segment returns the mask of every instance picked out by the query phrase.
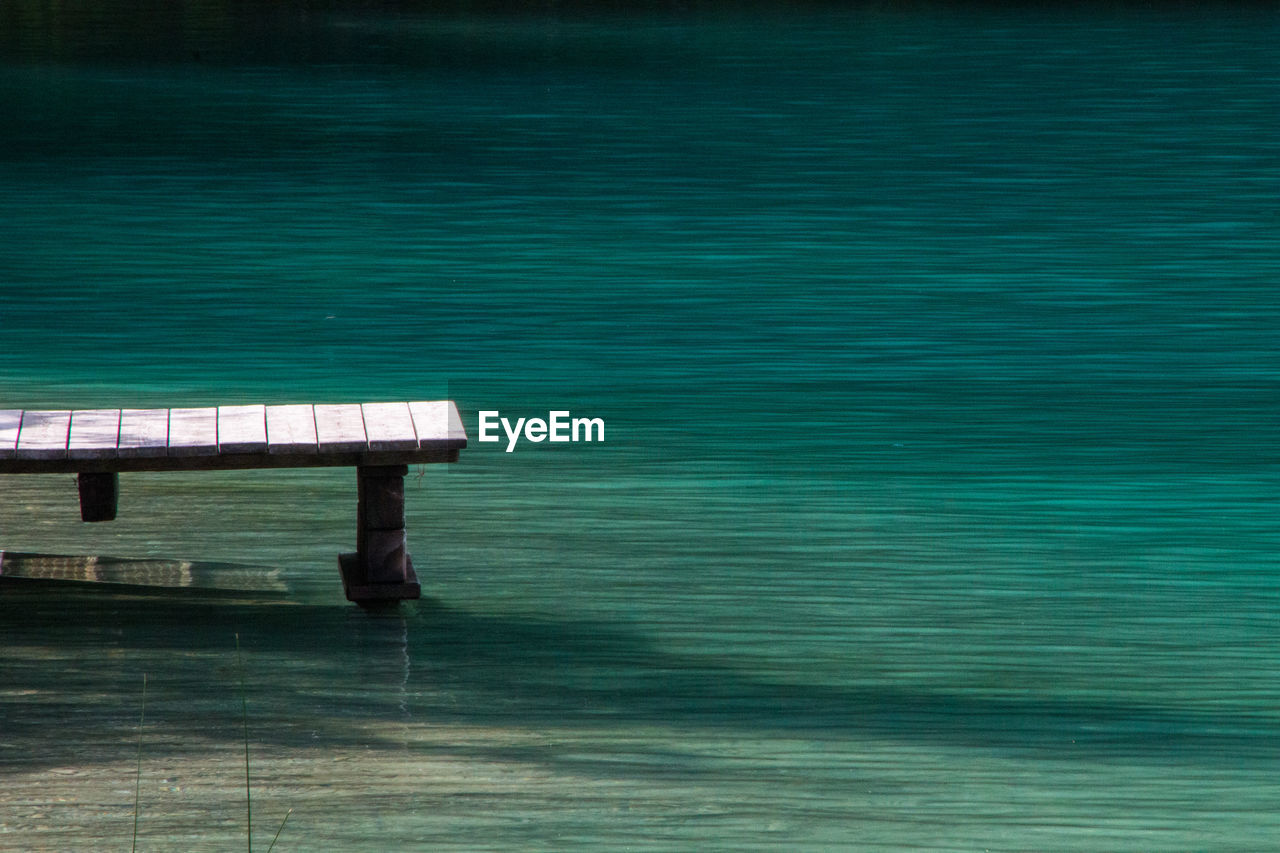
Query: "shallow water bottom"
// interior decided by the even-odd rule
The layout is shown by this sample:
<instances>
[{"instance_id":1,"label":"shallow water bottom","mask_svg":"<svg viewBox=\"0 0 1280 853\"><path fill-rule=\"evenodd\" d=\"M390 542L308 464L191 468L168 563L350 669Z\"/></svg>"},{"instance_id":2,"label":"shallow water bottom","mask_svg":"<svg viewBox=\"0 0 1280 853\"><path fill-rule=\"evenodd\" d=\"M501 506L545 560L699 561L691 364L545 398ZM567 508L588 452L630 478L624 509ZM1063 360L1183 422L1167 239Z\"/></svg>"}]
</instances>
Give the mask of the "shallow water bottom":
<instances>
[{"instance_id":1,"label":"shallow water bottom","mask_svg":"<svg viewBox=\"0 0 1280 853\"><path fill-rule=\"evenodd\" d=\"M999 697L976 690L929 693L883 681L823 686L662 649L630 629L526 616L471 613L429 598L378 617L347 606L262 598L212 598L184 589L145 594L11 581L0 587L0 608L8 629L0 707L5 734L0 763L6 786L0 848L18 850L129 849L138 782L138 849L228 850L246 846L245 702L254 846L265 851L288 813L276 850L743 849L997 850L1260 849L1280 828L1274 718L1225 709Z\"/></svg>"}]
</instances>

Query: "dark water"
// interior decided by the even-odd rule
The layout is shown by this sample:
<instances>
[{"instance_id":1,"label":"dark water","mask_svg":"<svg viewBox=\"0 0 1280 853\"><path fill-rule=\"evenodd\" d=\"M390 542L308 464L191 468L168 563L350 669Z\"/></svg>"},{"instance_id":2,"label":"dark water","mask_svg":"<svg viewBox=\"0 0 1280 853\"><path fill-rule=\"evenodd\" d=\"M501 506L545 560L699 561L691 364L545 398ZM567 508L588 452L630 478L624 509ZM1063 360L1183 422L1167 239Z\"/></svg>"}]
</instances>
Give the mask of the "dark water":
<instances>
[{"instance_id":1,"label":"dark water","mask_svg":"<svg viewBox=\"0 0 1280 853\"><path fill-rule=\"evenodd\" d=\"M82 527L66 477L2 477L0 546L13 551L242 563L288 580L287 598L11 584L0 588L4 649L0 654L0 848L127 849L132 833L142 675L148 674L138 849L234 849L245 841L242 694L248 699L256 843L264 850L290 807L277 849L641 849L1258 850L1280 831L1278 398L1280 17L1264 6L1138 8L677 6L602 13L554 5L512 13L372 5L189 3L119 9L13 1L0 15L0 408L454 398L473 439L461 462L409 480L410 541L428 599L373 619L342 602L334 555L352 544L354 478L349 470L125 476L118 522ZM604 444L479 444L480 409L517 417L564 409L606 420Z\"/></svg>"}]
</instances>

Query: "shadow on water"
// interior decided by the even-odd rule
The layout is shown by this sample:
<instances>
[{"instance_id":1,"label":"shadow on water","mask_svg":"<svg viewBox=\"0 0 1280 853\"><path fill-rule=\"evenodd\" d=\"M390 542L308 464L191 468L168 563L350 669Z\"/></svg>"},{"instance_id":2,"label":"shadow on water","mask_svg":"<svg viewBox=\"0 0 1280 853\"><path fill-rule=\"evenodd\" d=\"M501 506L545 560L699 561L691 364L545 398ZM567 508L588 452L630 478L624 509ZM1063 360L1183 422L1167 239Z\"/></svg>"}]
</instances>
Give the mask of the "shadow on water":
<instances>
[{"instance_id":1,"label":"shadow on water","mask_svg":"<svg viewBox=\"0 0 1280 853\"><path fill-rule=\"evenodd\" d=\"M0 616L4 640L0 661L0 724L5 734L0 766L12 770L119 759L120 745L135 735L142 673L149 673L148 721L166 736L147 749L175 754L241 738L235 634L243 645L254 741L284 748L403 749L402 723L549 731L664 727L689 731L831 740L869 738L1062 759L1260 765L1280 759L1280 743L1272 723L1243 713L1105 702L985 697L886 684L841 686L762 679L731 665L663 651L640 633L606 624L469 612L429 598L378 616L346 605L321 605L258 597L210 597L191 590L136 591L0 581ZM583 758L561 755L554 744L513 743L508 747L491 743L448 745L449 754L554 766Z\"/></svg>"}]
</instances>

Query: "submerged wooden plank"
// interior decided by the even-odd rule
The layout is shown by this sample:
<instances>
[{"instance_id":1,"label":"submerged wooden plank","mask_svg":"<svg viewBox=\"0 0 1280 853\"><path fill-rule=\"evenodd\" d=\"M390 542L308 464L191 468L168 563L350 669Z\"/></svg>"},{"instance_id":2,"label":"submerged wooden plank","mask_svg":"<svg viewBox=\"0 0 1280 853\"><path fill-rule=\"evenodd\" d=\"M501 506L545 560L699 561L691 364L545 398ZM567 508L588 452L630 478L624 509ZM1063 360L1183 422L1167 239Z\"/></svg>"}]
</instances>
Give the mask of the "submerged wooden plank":
<instances>
[{"instance_id":1,"label":"submerged wooden plank","mask_svg":"<svg viewBox=\"0 0 1280 853\"><path fill-rule=\"evenodd\" d=\"M323 453L330 452L363 451L368 449L361 408L360 404L316 404L314 408L319 451Z\"/></svg>"},{"instance_id":2,"label":"submerged wooden plank","mask_svg":"<svg viewBox=\"0 0 1280 853\"><path fill-rule=\"evenodd\" d=\"M12 457L15 451L23 412L22 410L6 409L0 411L0 458Z\"/></svg>"},{"instance_id":3,"label":"submerged wooden plank","mask_svg":"<svg viewBox=\"0 0 1280 853\"><path fill-rule=\"evenodd\" d=\"M219 453L261 453L267 450L265 406L261 405L220 406L217 411L217 435Z\"/></svg>"},{"instance_id":4,"label":"submerged wooden plank","mask_svg":"<svg viewBox=\"0 0 1280 853\"><path fill-rule=\"evenodd\" d=\"M390 402L388 403L366 403L361 406L370 451L411 450L418 448L418 443L412 417L407 402Z\"/></svg>"},{"instance_id":5,"label":"submerged wooden plank","mask_svg":"<svg viewBox=\"0 0 1280 853\"><path fill-rule=\"evenodd\" d=\"M72 412L68 445L68 458L77 459L105 459L114 458L117 454L121 410L78 410Z\"/></svg>"},{"instance_id":6,"label":"submerged wooden plank","mask_svg":"<svg viewBox=\"0 0 1280 853\"><path fill-rule=\"evenodd\" d=\"M424 401L412 402L408 404L411 412L420 445L425 446L433 442L454 441L466 441L466 433L454 402L447 401Z\"/></svg>"},{"instance_id":7,"label":"submerged wooden plank","mask_svg":"<svg viewBox=\"0 0 1280 853\"><path fill-rule=\"evenodd\" d=\"M317 440L315 415L311 404L291 404L266 406L266 415L268 451L273 454L296 453L317 453Z\"/></svg>"},{"instance_id":8,"label":"submerged wooden plank","mask_svg":"<svg viewBox=\"0 0 1280 853\"><path fill-rule=\"evenodd\" d=\"M15 457L27 459L65 459L69 432L71 414L70 410L42 411L33 411L29 410L24 412L17 443Z\"/></svg>"},{"instance_id":9,"label":"submerged wooden plank","mask_svg":"<svg viewBox=\"0 0 1280 853\"><path fill-rule=\"evenodd\" d=\"M168 409L123 409L121 413L117 453L120 458L145 457L158 457L167 455L168 440L169 414Z\"/></svg>"},{"instance_id":10,"label":"submerged wooden plank","mask_svg":"<svg viewBox=\"0 0 1280 853\"><path fill-rule=\"evenodd\" d=\"M193 456L216 455L218 451L217 434L217 408L173 408L169 412L168 456Z\"/></svg>"}]
</instances>

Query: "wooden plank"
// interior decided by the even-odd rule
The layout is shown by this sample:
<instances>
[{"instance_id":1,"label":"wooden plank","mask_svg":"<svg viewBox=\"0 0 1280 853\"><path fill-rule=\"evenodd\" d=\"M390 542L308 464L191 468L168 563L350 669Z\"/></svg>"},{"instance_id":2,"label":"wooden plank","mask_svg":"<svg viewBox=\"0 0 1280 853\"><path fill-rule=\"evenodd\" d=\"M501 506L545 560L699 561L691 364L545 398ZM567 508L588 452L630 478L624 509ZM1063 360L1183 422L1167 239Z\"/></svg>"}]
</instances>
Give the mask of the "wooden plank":
<instances>
[{"instance_id":1,"label":"wooden plank","mask_svg":"<svg viewBox=\"0 0 1280 853\"><path fill-rule=\"evenodd\" d=\"M14 409L0 410L0 458L12 457L15 451L22 417L23 411Z\"/></svg>"},{"instance_id":2,"label":"wooden plank","mask_svg":"<svg viewBox=\"0 0 1280 853\"><path fill-rule=\"evenodd\" d=\"M66 453L71 415L70 410L42 411L33 411L29 410L24 412L15 454L16 458L33 459L62 459L66 457Z\"/></svg>"},{"instance_id":3,"label":"wooden plank","mask_svg":"<svg viewBox=\"0 0 1280 853\"><path fill-rule=\"evenodd\" d=\"M448 422L447 435L450 440L460 440L465 445L467 438L466 431L459 411L456 405L453 401L445 401L447 408L447 418Z\"/></svg>"},{"instance_id":4,"label":"wooden plank","mask_svg":"<svg viewBox=\"0 0 1280 853\"><path fill-rule=\"evenodd\" d=\"M433 442L466 440L466 433L454 402L447 401L426 401L412 402L408 404L412 415L420 446L425 446Z\"/></svg>"},{"instance_id":5,"label":"wooden plank","mask_svg":"<svg viewBox=\"0 0 1280 853\"><path fill-rule=\"evenodd\" d=\"M116 457L105 454L110 439L88 439L89 419L105 419L108 435L115 410L41 411L0 410L0 441L13 441L10 455L0 454L0 473L87 473L337 466L378 466L452 462L468 441L457 408L451 401L426 401L417 403L367 403L370 427L365 427L365 409L359 404L329 404L250 407L256 429L249 445L257 450L218 453L218 408L121 409ZM402 414L407 407L418 445L410 446ZM73 429L76 435L76 450L83 458L69 456L67 444ZM224 448L230 443L224 428Z\"/></svg>"},{"instance_id":6,"label":"wooden plank","mask_svg":"<svg viewBox=\"0 0 1280 853\"><path fill-rule=\"evenodd\" d=\"M361 406L370 451L411 450L417 449L418 443L412 417L407 402L391 402L389 403L366 403Z\"/></svg>"},{"instance_id":7,"label":"wooden plank","mask_svg":"<svg viewBox=\"0 0 1280 853\"><path fill-rule=\"evenodd\" d=\"M120 420L121 415L120 410L78 410L72 412L68 445L68 458L77 459L113 459L117 454Z\"/></svg>"},{"instance_id":8,"label":"wooden plank","mask_svg":"<svg viewBox=\"0 0 1280 853\"><path fill-rule=\"evenodd\" d=\"M120 458L147 457L161 457L167 455L169 419L168 409L123 409L121 413L117 453Z\"/></svg>"},{"instance_id":9,"label":"wooden plank","mask_svg":"<svg viewBox=\"0 0 1280 853\"><path fill-rule=\"evenodd\" d=\"M168 456L193 456L216 455L218 451L217 436L217 408L173 408L169 412Z\"/></svg>"},{"instance_id":10,"label":"wooden plank","mask_svg":"<svg viewBox=\"0 0 1280 853\"><path fill-rule=\"evenodd\" d=\"M261 405L220 406L217 411L217 432L218 448L220 453L265 453L267 448L265 406Z\"/></svg>"},{"instance_id":11,"label":"wooden plank","mask_svg":"<svg viewBox=\"0 0 1280 853\"><path fill-rule=\"evenodd\" d=\"M295 453L317 453L317 439L315 418L313 408L310 404L291 404L266 406L266 415L268 450L272 454Z\"/></svg>"},{"instance_id":12,"label":"wooden plank","mask_svg":"<svg viewBox=\"0 0 1280 853\"><path fill-rule=\"evenodd\" d=\"M365 451L368 447L361 408L359 404L315 404L314 409L319 453Z\"/></svg>"}]
</instances>

